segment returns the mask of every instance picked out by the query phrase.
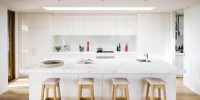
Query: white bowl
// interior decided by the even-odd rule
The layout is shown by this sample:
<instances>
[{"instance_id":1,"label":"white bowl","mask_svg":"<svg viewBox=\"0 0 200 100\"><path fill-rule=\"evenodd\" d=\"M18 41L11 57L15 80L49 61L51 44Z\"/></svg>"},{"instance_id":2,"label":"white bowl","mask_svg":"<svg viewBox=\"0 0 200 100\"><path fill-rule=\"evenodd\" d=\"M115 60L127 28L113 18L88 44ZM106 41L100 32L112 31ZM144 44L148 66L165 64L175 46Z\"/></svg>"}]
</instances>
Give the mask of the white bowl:
<instances>
[{"instance_id":1,"label":"white bowl","mask_svg":"<svg viewBox=\"0 0 200 100\"><path fill-rule=\"evenodd\" d=\"M46 60L48 61L43 61L41 65L41 67L50 68L55 67L59 67L64 65L64 61L60 60Z\"/></svg>"}]
</instances>

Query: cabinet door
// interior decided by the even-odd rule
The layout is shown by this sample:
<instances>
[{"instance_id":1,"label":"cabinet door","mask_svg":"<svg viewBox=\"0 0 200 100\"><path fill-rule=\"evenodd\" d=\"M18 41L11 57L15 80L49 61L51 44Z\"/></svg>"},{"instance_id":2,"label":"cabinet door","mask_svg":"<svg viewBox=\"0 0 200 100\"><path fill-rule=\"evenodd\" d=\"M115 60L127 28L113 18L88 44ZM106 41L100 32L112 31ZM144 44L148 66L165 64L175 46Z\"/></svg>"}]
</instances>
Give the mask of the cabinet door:
<instances>
[{"instance_id":1,"label":"cabinet door","mask_svg":"<svg viewBox=\"0 0 200 100\"><path fill-rule=\"evenodd\" d=\"M63 35L74 35L74 17L72 16L62 16L62 29Z\"/></svg>"},{"instance_id":2,"label":"cabinet door","mask_svg":"<svg viewBox=\"0 0 200 100\"><path fill-rule=\"evenodd\" d=\"M24 67L28 67L34 64L40 63L42 61L46 58L48 58L49 52L48 54L49 48L49 28L29 28L29 30L27 31L22 30L24 29L19 29L20 31L20 41L21 49L20 47L21 55L21 66Z\"/></svg>"},{"instance_id":3,"label":"cabinet door","mask_svg":"<svg viewBox=\"0 0 200 100\"><path fill-rule=\"evenodd\" d=\"M126 31L127 29L126 30L127 25L126 16L117 16L117 24L116 22L117 26L117 30L116 35L124 35L128 32Z\"/></svg>"},{"instance_id":4,"label":"cabinet door","mask_svg":"<svg viewBox=\"0 0 200 100\"><path fill-rule=\"evenodd\" d=\"M169 50L169 37L170 39L169 34L169 14L154 14L154 51L156 54L163 55L167 55Z\"/></svg>"},{"instance_id":5,"label":"cabinet door","mask_svg":"<svg viewBox=\"0 0 200 100\"><path fill-rule=\"evenodd\" d=\"M127 33L126 31L125 35L136 35L137 33L137 17L135 16L127 16Z\"/></svg>"},{"instance_id":6,"label":"cabinet door","mask_svg":"<svg viewBox=\"0 0 200 100\"><path fill-rule=\"evenodd\" d=\"M153 36L154 22L153 24L154 21L153 14L138 14L137 21L137 26L138 24L137 31L137 35L142 36Z\"/></svg>"},{"instance_id":7,"label":"cabinet door","mask_svg":"<svg viewBox=\"0 0 200 100\"><path fill-rule=\"evenodd\" d=\"M50 27L50 20L51 22L50 18L50 14L34 14L34 26L39 28L46 27Z\"/></svg>"},{"instance_id":8,"label":"cabinet door","mask_svg":"<svg viewBox=\"0 0 200 100\"><path fill-rule=\"evenodd\" d=\"M72 34L77 35L83 35L83 16L74 16L74 33Z\"/></svg>"},{"instance_id":9,"label":"cabinet door","mask_svg":"<svg viewBox=\"0 0 200 100\"><path fill-rule=\"evenodd\" d=\"M84 16L84 35L93 35L94 34L94 30L95 22L94 24L95 19L94 21L94 16Z\"/></svg>"},{"instance_id":10,"label":"cabinet door","mask_svg":"<svg viewBox=\"0 0 200 100\"><path fill-rule=\"evenodd\" d=\"M33 14L19 14L19 27L29 28L30 27L34 27L34 18Z\"/></svg>"},{"instance_id":11,"label":"cabinet door","mask_svg":"<svg viewBox=\"0 0 200 100\"><path fill-rule=\"evenodd\" d=\"M153 53L154 49L154 44L153 43L154 39L153 36L137 36L137 46L136 50L138 53L142 53L142 54L146 52L149 53Z\"/></svg>"},{"instance_id":12,"label":"cabinet door","mask_svg":"<svg viewBox=\"0 0 200 100\"><path fill-rule=\"evenodd\" d=\"M60 15L53 15L52 18L52 35L62 35L62 16Z\"/></svg>"},{"instance_id":13,"label":"cabinet door","mask_svg":"<svg viewBox=\"0 0 200 100\"><path fill-rule=\"evenodd\" d=\"M49 28L35 28L34 30L34 34L33 32L35 38L34 39L34 50L35 60L38 64L39 63L43 61L47 58L49 57L49 48L50 50L49 46L50 47L49 43L50 43L49 37L50 35L49 36L50 31Z\"/></svg>"},{"instance_id":14,"label":"cabinet door","mask_svg":"<svg viewBox=\"0 0 200 100\"><path fill-rule=\"evenodd\" d=\"M50 19L50 14L19 14L19 27L30 27L28 28L32 27L30 28L37 27L49 27L50 25L50 21L49 17Z\"/></svg>"},{"instance_id":15,"label":"cabinet door","mask_svg":"<svg viewBox=\"0 0 200 100\"><path fill-rule=\"evenodd\" d=\"M34 46L34 41L35 37L33 33L34 33L34 30L30 28L28 30L23 28L19 28L20 40L20 64L21 68L29 67L29 66L34 64L35 63L34 58L35 60L34 53L34 49L33 44Z\"/></svg>"},{"instance_id":16,"label":"cabinet door","mask_svg":"<svg viewBox=\"0 0 200 100\"><path fill-rule=\"evenodd\" d=\"M95 35L115 35L116 33L116 16L95 16Z\"/></svg>"}]
</instances>

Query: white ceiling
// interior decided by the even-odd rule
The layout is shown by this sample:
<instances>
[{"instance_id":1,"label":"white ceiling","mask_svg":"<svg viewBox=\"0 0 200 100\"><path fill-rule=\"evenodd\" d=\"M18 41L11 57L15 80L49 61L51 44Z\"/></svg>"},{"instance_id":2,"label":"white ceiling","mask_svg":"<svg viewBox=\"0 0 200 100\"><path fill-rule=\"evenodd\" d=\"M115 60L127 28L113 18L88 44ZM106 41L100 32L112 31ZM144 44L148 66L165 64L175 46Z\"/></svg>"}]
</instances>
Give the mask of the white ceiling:
<instances>
[{"instance_id":1,"label":"white ceiling","mask_svg":"<svg viewBox=\"0 0 200 100\"><path fill-rule=\"evenodd\" d=\"M150 11L144 11L147 12L167 12L179 10L190 6L197 3L200 3L200 0L147 0L145 3L145 0L102 0L60 0L61 1L55 0L0 0L0 4L7 5L10 10L22 12L52 12L44 10L42 7L46 6L52 6L75 7L156 7L154 10ZM53 11L53 12L54 13L95 13L134 13L145 12L143 11L101 11Z\"/></svg>"}]
</instances>

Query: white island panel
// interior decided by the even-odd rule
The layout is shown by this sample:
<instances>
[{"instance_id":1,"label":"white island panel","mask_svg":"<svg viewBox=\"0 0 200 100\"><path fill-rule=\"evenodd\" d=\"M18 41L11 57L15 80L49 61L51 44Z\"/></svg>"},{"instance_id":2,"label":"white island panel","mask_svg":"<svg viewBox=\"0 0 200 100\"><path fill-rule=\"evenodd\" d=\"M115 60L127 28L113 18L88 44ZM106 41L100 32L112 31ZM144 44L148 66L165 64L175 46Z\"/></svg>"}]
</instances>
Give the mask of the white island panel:
<instances>
[{"instance_id":1,"label":"white island panel","mask_svg":"<svg viewBox=\"0 0 200 100\"><path fill-rule=\"evenodd\" d=\"M73 100L77 99L78 95L78 80L81 78L86 77L90 77L94 78L94 83L95 99L98 100L111 100L112 96L112 78L116 78L121 77L128 78L129 82L129 88L130 100L143 100L145 97L146 89L145 78L151 77L156 78L160 78L167 82L167 98L170 100L176 100L176 74L179 73L183 73L184 71L183 69L170 64L163 61L157 60L150 60L153 61L148 63L144 62L137 62L136 59L117 59L119 60L110 59L94 60L94 64L77 64L77 60L71 60L69 59L65 61L65 65L60 67L54 68L43 68L39 66L41 65L33 66L29 67L24 70L24 73L29 73L30 83L29 98L30 96L29 100L39 100L40 98L42 82L43 81L48 78L52 77L61 78L61 93L62 99L67 100ZM82 94L89 97L89 91L87 91ZM122 90L118 90L118 95L121 96L122 94Z\"/></svg>"}]
</instances>

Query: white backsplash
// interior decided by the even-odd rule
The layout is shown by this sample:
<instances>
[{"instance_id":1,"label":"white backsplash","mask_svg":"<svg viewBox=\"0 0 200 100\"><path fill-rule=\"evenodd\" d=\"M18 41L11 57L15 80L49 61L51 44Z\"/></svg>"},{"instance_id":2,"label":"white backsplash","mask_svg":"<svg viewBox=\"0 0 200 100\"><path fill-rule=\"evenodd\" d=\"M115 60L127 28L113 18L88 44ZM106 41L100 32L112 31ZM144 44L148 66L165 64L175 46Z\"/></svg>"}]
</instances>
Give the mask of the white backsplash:
<instances>
[{"instance_id":1,"label":"white backsplash","mask_svg":"<svg viewBox=\"0 0 200 100\"><path fill-rule=\"evenodd\" d=\"M103 48L103 51L116 51L117 47L118 46L120 42L121 47L121 51L125 51L125 46L127 42L128 44L128 51L130 52L134 52L135 50L135 36L84 36L68 36L61 35L57 36L53 36L52 50L55 51L54 48L56 46L62 46L62 50L60 51L63 51L63 46L66 45L70 45L70 51L74 52L78 52L79 50L79 46L80 44L83 48L84 46L84 51L88 50L87 49L87 42L89 42L90 51L95 52L97 51L95 50L99 47Z\"/></svg>"}]
</instances>

